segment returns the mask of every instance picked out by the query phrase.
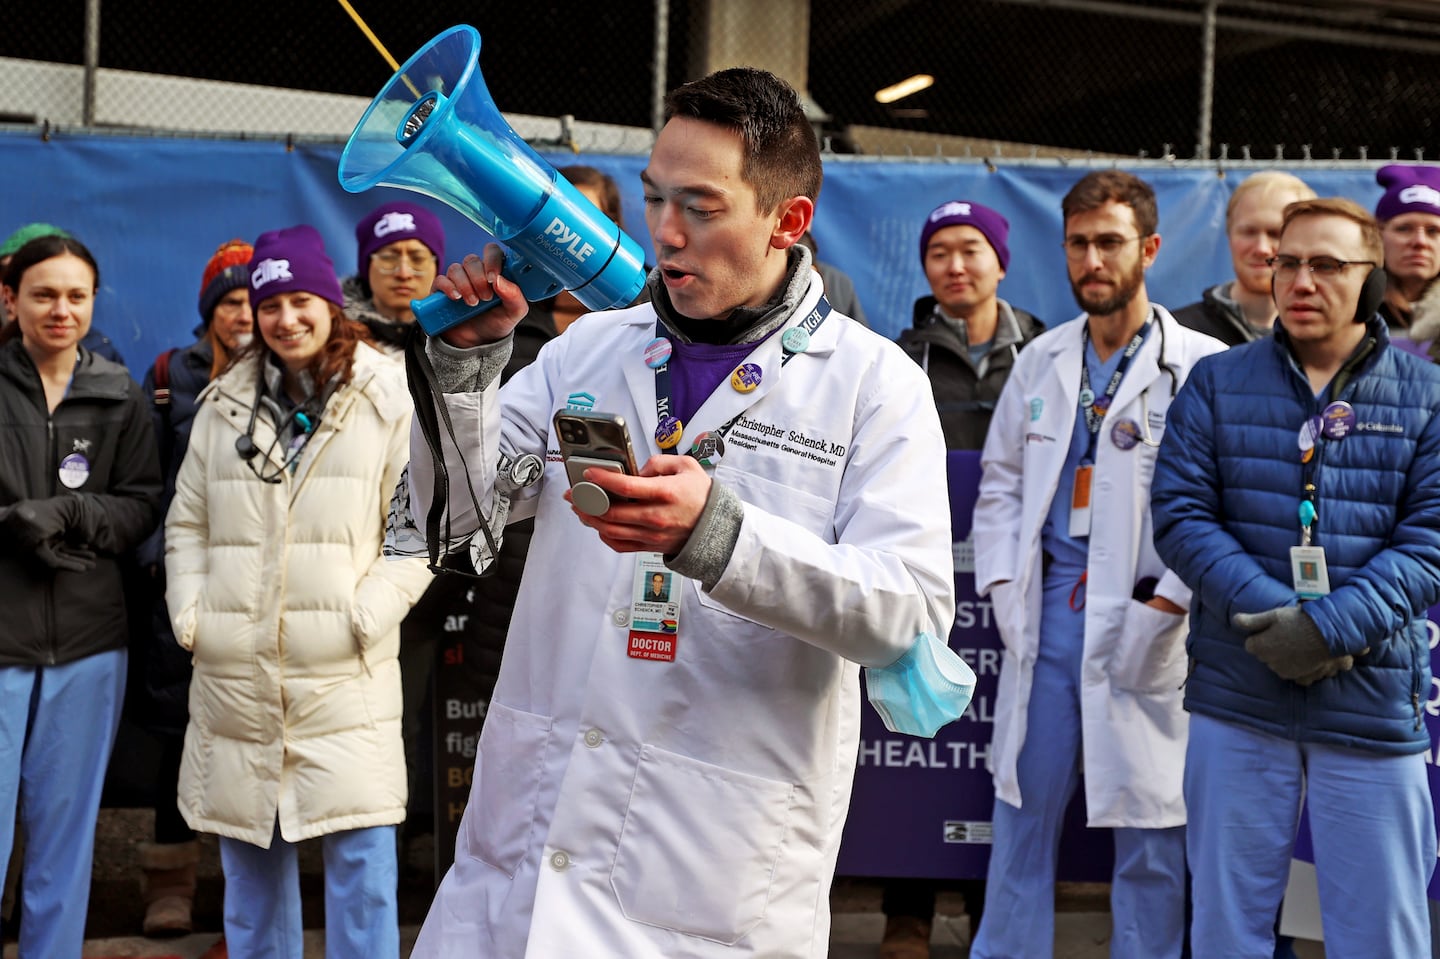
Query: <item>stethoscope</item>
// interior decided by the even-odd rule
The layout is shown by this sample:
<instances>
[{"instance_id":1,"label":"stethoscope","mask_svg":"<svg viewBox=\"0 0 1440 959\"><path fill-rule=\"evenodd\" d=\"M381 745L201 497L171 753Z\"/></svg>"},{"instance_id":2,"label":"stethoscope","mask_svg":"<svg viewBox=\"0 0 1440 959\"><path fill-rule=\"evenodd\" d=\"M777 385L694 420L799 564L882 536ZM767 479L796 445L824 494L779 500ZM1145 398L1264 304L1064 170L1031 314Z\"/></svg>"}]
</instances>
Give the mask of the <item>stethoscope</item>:
<instances>
[{"instance_id":1,"label":"stethoscope","mask_svg":"<svg viewBox=\"0 0 1440 959\"><path fill-rule=\"evenodd\" d=\"M1161 445L1160 441L1154 439L1151 431L1148 401L1149 385L1140 393L1142 434L1138 437L1146 447L1157 448ZM1160 329L1160 347L1157 363L1158 369L1170 378L1170 398L1172 403L1178 393L1178 377L1173 368L1165 362L1165 347L1166 337L1165 328L1162 322Z\"/></svg>"},{"instance_id":2,"label":"stethoscope","mask_svg":"<svg viewBox=\"0 0 1440 959\"><path fill-rule=\"evenodd\" d=\"M235 448L239 456L263 483L280 484L285 473L293 469L317 424L316 419L298 407L286 414L277 402L264 393L265 360L260 360L255 399L251 408L245 432L235 440ZM279 464L268 472L255 464L261 452L253 437L259 410L263 404L275 423L274 435L264 453L263 462L270 463L281 438L292 422L300 427L301 432Z\"/></svg>"}]
</instances>

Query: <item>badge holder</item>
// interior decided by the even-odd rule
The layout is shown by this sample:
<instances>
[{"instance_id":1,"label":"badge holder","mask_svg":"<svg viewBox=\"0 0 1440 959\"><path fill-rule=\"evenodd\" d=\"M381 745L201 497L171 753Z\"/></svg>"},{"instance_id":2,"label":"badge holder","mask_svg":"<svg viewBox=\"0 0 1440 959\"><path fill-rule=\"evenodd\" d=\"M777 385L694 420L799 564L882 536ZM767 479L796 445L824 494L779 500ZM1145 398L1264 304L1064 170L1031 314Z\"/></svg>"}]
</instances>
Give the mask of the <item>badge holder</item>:
<instances>
[{"instance_id":1,"label":"badge holder","mask_svg":"<svg viewBox=\"0 0 1440 959\"><path fill-rule=\"evenodd\" d=\"M686 580L665 566L662 553L637 553L632 590L632 598L627 653L630 658L662 662L675 662L680 624L680 597Z\"/></svg>"},{"instance_id":2,"label":"badge holder","mask_svg":"<svg viewBox=\"0 0 1440 959\"><path fill-rule=\"evenodd\" d=\"M1311 545L1312 527L1316 517L1315 506L1307 500L1301 503L1299 510L1302 532L1301 545L1290 548L1293 585L1297 595L1301 601L1318 599L1330 593L1327 564L1323 547Z\"/></svg>"},{"instance_id":3,"label":"badge holder","mask_svg":"<svg viewBox=\"0 0 1440 959\"><path fill-rule=\"evenodd\" d=\"M1069 536L1073 539L1088 537L1091 526L1091 488L1094 466L1089 463L1081 463L1075 470L1069 518Z\"/></svg>"}]
</instances>

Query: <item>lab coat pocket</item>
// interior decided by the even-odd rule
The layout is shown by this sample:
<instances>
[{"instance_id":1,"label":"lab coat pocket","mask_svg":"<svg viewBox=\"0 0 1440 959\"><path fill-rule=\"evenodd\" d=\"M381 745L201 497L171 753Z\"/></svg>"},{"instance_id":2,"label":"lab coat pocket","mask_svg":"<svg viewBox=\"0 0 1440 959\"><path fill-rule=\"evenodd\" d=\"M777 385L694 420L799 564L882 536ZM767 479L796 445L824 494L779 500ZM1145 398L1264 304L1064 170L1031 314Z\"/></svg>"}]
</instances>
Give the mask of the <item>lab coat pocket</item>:
<instances>
[{"instance_id":1,"label":"lab coat pocket","mask_svg":"<svg viewBox=\"0 0 1440 959\"><path fill-rule=\"evenodd\" d=\"M611 873L611 885L621 910L631 920L732 946L764 919L787 834L794 787L788 783L762 778L701 762L647 745L642 748Z\"/></svg>"},{"instance_id":2,"label":"lab coat pocket","mask_svg":"<svg viewBox=\"0 0 1440 959\"><path fill-rule=\"evenodd\" d=\"M1188 615L1174 614L1132 599L1126 611L1123 625L1109 664L1109 675L1114 688L1126 691L1146 694L1176 691L1184 681L1186 669L1185 639Z\"/></svg>"},{"instance_id":3,"label":"lab coat pocket","mask_svg":"<svg viewBox=\"0 0 1440 959\"><path fill-rule=\"evenodd\" d=\"M491 702L480 737L469 812L462 838L463 850L512 878L531 846L531 837L553 719Z\"/></svg>"},{"instance_id":4,"label":"lab coat pocket","mask_svg":"<svg viewBox=\"0 0 1440 959\"><path fill-rule=\"evenodd\" d=\"M1023 628L1023 610L1024 596L1017 592L1013 581L1007 581L991 587L988 595L992 608L993 620L1003 648L1014 650L1021 648L1020 633Z\"/></svg>"}]
</instances>

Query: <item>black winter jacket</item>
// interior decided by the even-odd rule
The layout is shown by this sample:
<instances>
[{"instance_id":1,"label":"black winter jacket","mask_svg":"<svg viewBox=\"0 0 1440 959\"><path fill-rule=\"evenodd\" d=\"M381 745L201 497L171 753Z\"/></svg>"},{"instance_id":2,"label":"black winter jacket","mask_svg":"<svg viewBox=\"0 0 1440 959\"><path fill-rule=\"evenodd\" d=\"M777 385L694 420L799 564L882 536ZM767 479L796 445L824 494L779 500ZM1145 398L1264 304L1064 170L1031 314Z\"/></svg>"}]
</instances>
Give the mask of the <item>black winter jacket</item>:
<instances>
[{"instance_id":1,"label":"black winter jacket","mask_svg":"<svg viewBox=\"0 0 1440 959\"><path fill-rule=\"evenodd\" d=\"M966 344L957 331L936 315L936 299L925 296L915 302L913 327L902 332L898 344L926 370L939 413L947 450L980 450L983 446L995 406L1020 348L1045 331L1045 325L1031 314L999 300L1000 314L991 350L981 373L971 361Z\"/></svg>"},{"instance_id":2,"label":"black winter jacket","mask_svg":"<svg viewBox=\"0 0 1440 959\"><path fill-rule=\"evenodd\" d=\"M1258 329L1247 322L1238 304L1228 297L1228 282L1205 289L1200 301L1173 311L1173 316L1182 325L1220 340L1228 346L1236 346L1269 336L1270 330Z\"/></svg>"},{"instance_id":3,"label":"black winter jacket","mask_svg":"<svg viewBox=\"0 0 1440 959\"><path fill-rule=\"evenodd\" d=\"M86 572L55 571L7 540L0 543L0 593L5 599L5 615L0 618L0 666L62 664L127 645L127 627L120 555L137 546L158 525L161 482L147 400L124 368L82 348L68 393L52 413L48 411L38 371L18 337L0 346L0 518L18 502L66 495L80 498L80 521L66 536L71 545L87 547L97 553L96 567Z\"/></svg>"},{"instance_id":4,"label":"black winter jacket","mask_svg":"<svg viewBox=\"0 0 1440 959\"><path fill-rule=\"evenodd\" d=\"M169 613L165 602L164 533L163 523L142 545L136 553L143 572L154 571L153 576L141 577L148 591L149 615L136 619L141 625L137 630L144 638L143 709L138 718L149 728L178 736L183 734L188 721L188 692L192 670L190 653L179 646L173 634ZM156 401L157 373L154 363L147 372L143 386L158 446L163 482L161 510L162 518L174 496L176 478L188 447L190 432L198 409L197 396L208 384L215 353L207 335L201 333L199 341L169 352L167 402Z\"/></svg>"}]
</instances>

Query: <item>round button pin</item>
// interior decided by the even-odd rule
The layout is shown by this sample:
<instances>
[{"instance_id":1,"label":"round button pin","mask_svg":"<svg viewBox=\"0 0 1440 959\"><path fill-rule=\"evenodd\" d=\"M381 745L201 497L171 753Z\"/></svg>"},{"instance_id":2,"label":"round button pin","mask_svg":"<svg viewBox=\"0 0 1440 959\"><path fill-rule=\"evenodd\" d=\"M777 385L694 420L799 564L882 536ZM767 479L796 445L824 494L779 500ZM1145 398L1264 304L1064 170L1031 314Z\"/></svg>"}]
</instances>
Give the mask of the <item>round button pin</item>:
<instances>
[{"instance_id":1,"label":"round button pin","mask_svg":"<svg viewBox=\"0 0 1440 959\"><path fill-rule=\"evenodd\" d=\"M1111 439L1115 446L1122 450L1130 450L1136 446L1140 438L1140 426L1135 420L1126 418L1118 421L1111 428Z\"/></svg>"},{"instance_id":2,"label":"round button pin","mask_svg":"<svg viewBox=\"0 0 1440 959\"><path fill-rule=\"evenodd\" d=\"M1312 451L1317 441L1322 434L1323 426L1320 416L1311 416L1305 420L1299 430L1297 438L1297 445L1302 454Z\"/></svg>"},{"instance_id":3,"label":"round button pin","mask_svg":"<svg viewBox=\"0 0 1440 959\"><path fill-rule=\"evenodd\" d=\"M672 449L679 444L683 435L683 423L675 416L665 416L659 422L654 432L654 436L658 446L662 449Z\"/></svg>"},{"instance_id":4,"label":"round button pin","mask_svg":"<svg viewBox=\"0 0 1440 959\"><path fill-rule=\"evenodd\" d=\"M730 383L733 389L743 394L752 392L760 384L763 374L762 368L758 365L753 363L745 363L735 369L731 376Z\"/></svg>"},{"instance_id":5,"label":"round button pin","mask_svg":"<svg viewBox=\"0 0 1440 959\"><path fill-rule=\"evenodd\" d=\"M805 330L798 327L794 327L785 331L782 335L781 341L784 349L791 353L803 353L807 351L810 341L809 333Z\"/></svg>"},{"instance_id":6,"label":"round button pin","mask_svg":"<svg viewBox=\"0 0 1440 959\"><path fill-rule=\"evenodd\" d=\"M1354 428L1356 421L1356 415L1353 408L1347 401L1336 401L1327 405L1322 412L1322 432L1327 439L1338 440L1344 439Z\"/></svg>"},{"instance_id":7,"label":"round button pin","mask_svg":"<svg viewBox=\"0 0 1440 959\"><path fill-rule=\"evenodd\" d=\"M647 344L644 351L644 359L647 366L652 369L658 368L666 363L672 355L672 347L670 341L663 337L656 337Z\"/></svg>"},{"instance_id":8,"label":"round button pin","mask_svg":"<svg viewBox=\"0 0 1440 959\"><path fill-rule=\"evenodd\" d=\"M1093 405L1095 398L1094 391L1088 388L1083 388L1079 394L1079 403L1082 408L1089 407Z\"/></svg>"},{"instance_id":9,"label":"round button pin","mask_svg":"<svg viewBox=\"0 0 1440 959\"><path fill-rule=\"evenodd\" d=\"M707 431L698 435L693 442L687 454L698 461L703 466L710 467L715 465L724 454L724 443L720 435Z\"/></svg>"}]
</instances>

